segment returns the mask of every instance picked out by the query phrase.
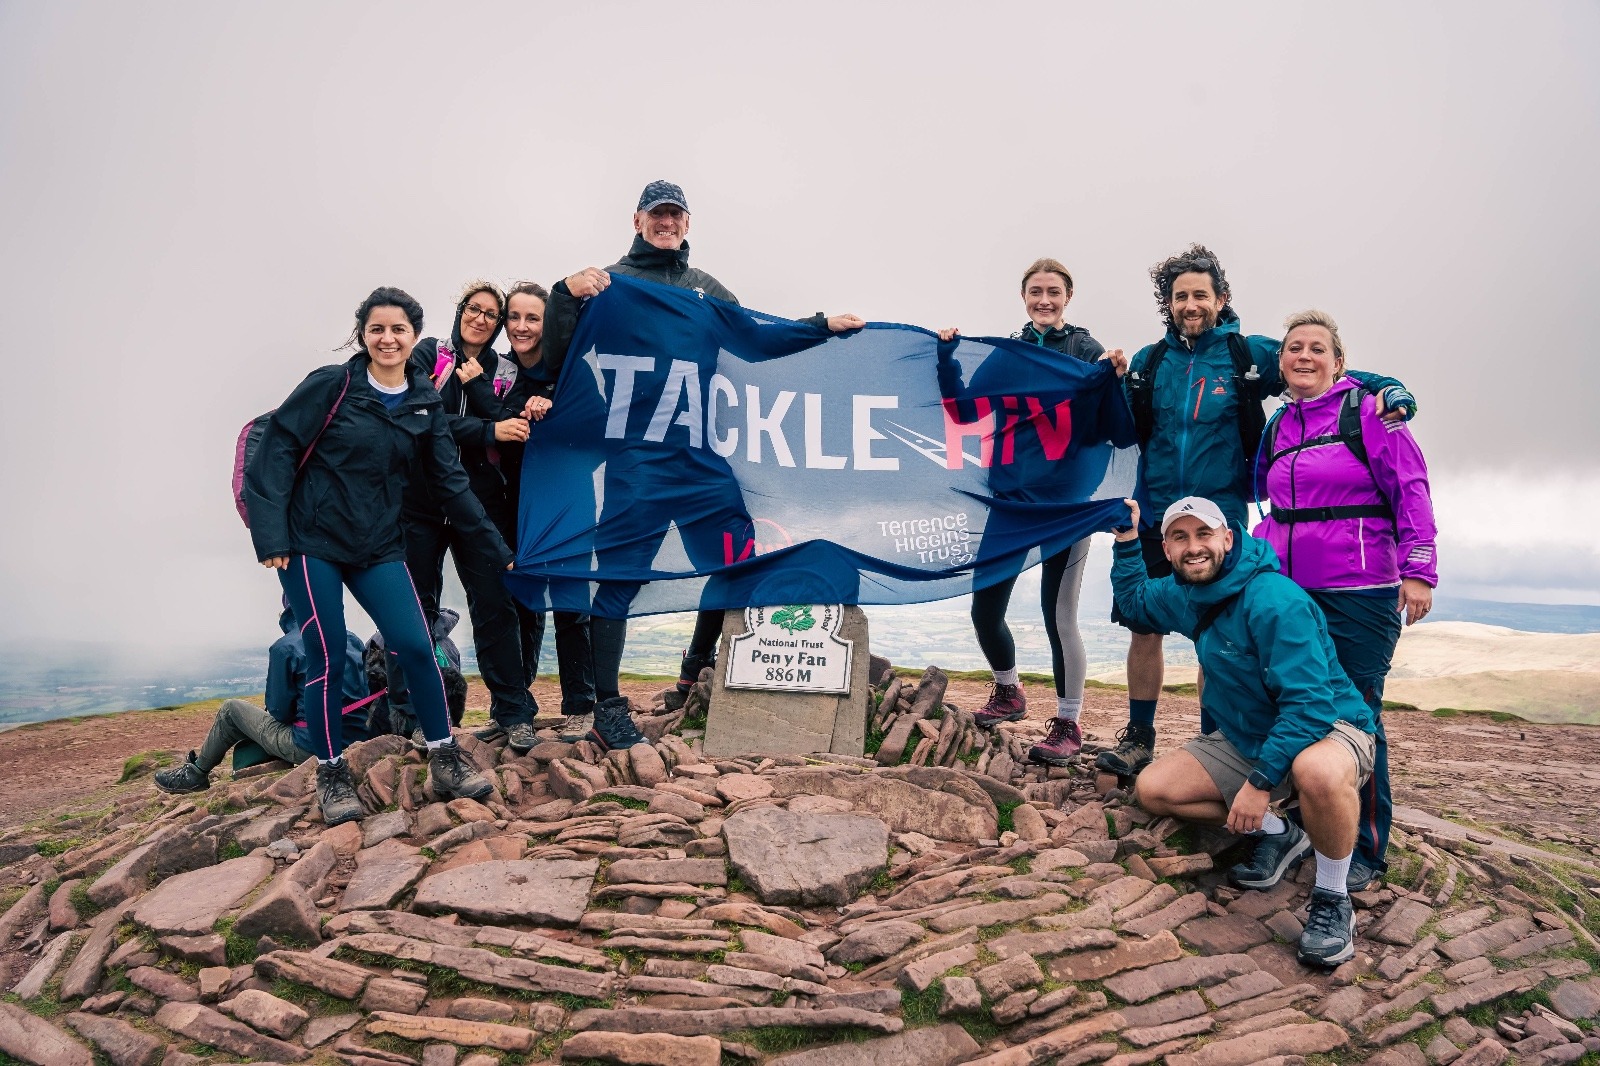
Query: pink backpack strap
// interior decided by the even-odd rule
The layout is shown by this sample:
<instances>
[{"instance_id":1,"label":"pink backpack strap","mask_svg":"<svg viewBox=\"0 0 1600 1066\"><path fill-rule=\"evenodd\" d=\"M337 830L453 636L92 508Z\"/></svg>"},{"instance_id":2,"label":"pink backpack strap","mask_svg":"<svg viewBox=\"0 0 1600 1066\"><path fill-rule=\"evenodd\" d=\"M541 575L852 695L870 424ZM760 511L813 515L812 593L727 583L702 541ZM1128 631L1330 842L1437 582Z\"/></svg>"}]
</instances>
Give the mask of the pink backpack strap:
<instances>
[{"instance_id":1,"label":"pink backpack strap","mask_svg":"<svg viewBox=\"0 0 1600 1066\"><path fill-rule=\"evenodd\" d=\"M350 372L347 366L345 373L345 381L323 424L310 444L297 467L297 471L303 468L309 460L325 430L332 421L346 395L350 381Z\"/></svg>"}]
</instances>

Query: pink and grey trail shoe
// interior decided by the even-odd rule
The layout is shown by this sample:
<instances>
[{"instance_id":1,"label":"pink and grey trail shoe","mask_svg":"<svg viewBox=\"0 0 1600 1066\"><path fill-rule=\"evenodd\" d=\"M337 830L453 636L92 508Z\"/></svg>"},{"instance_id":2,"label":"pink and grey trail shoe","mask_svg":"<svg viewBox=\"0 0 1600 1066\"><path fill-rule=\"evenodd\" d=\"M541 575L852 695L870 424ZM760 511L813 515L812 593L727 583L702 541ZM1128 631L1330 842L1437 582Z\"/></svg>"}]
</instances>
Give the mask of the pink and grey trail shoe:
<instances>
[{"instance_id":1,"label":"pink and grey trail shoe","mask_svg":"<svg viewBox=\"0 0 1600 1066\"><path fill-rule=\"evenodd\" d=\"M1053 766L1067 766L1077 759L1082 746L1082 736L1077 721L1058 717L1053 719L1047 736L1029 749L1028 758L1030 762Z\"/></svg>"},{"instance_id":2,"label":"pink and grey trail shoe","mask_svg":"<svg viewBox=\"0 0 1600 1066\"><path fill-rule=\"evenodd\" d=\"M1026 715L1026 705L1024 693L1019 685L1007 685L996 682L991 687L991 692L988 702L973 714L974 724L983 729L989 729L1002 722L1020 721Z\"/></svg>"}]
</instances>

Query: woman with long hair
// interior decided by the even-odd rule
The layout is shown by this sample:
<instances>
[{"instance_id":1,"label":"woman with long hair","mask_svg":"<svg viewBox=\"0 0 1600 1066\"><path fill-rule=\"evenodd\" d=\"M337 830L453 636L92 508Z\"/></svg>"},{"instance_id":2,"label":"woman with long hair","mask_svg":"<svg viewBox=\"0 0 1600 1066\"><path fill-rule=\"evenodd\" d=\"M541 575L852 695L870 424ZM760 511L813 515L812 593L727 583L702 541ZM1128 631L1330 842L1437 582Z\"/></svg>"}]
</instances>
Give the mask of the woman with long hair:
<instances>
[{"instance_id":1,"label":"woman with long hair","mask_svg":"<svg viewBox=\"0 0 1600 1066\"><path fill-rule=\"evenodd\" d=\"M358 350L347 362L313 370L273 414L245 471L244 494L256 555L263 565L276 570L304 642L308 678L301 703L317 762L317 789L323 820L329 826L365 816L344 758L339 684L329 684L330 662L339 663L345 639L344 588L348 588L375 623L411 682L411 695L426 738L431 786L438 795L480 798L493 791L492 783L474 769L451 736L445 693L425 617L406 567L400 512L405 487L413 480L428 484L462 534L474 538L502 568L511 566L511 554L470 490L436 392L427 376L408 363L424 321L421 305L401 289L376 289L357 307L351 342Z\"/></svg>"}]
</instances>

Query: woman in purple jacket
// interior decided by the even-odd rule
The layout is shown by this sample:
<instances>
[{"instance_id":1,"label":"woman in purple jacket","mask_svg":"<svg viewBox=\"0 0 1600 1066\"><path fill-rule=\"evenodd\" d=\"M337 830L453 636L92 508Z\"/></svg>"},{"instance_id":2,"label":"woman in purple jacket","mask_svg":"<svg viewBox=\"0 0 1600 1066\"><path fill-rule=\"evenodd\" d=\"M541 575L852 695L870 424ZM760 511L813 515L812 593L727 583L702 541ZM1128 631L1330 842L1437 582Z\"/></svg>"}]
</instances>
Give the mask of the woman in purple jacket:
<instances>
[{"instance_id":1,"label":"woman in purple jacket","mask_svg":"<svg viewBox=\"0 0 1600 1066\"><path fill-rule=\"evenodd\" d=\"M1273 509L1255 532L1277 551L1283 573L1308 591L1324 612L1339 662L1375 713L1378 741L1375 769L1362 794L1360 833L1348 878L1351 891L1382 877L1392 814L1385 737L1381 717L1383 687L1403 624L1412 624L1428 615L1437 578L1435 550L1436 529L1424 457L1405 423L1381 420L1372 397L1344 376L1345 354L1335 321L1323 311L1308 310L1289 317L1279 365L1287 390L1287 401L1266 428L1257 470Z\"/></svg>"}]
</instances>

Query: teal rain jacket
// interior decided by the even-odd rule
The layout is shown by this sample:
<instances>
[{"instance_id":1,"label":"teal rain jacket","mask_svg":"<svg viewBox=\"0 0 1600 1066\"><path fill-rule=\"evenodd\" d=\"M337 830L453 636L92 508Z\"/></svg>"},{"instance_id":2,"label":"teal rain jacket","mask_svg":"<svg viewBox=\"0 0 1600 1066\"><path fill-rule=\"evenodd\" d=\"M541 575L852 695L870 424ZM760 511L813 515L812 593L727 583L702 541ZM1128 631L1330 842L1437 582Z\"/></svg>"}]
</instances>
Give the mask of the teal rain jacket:
<instances>
[{"instance_id":1,"label":"teal rain jacket","mask_svg":"<svg viewBox=\"0 0 1600 1066\"><path fill-rule=\"evenodd\" d=\"M1148 580L1137 540L1114 544L1113 584L1117 607L1124 617L1156 629L1180 633L1193 639L1197 621L1211 605L1234 596L1196 642L1197 657L1206 677L1202 705L1232 745L1257 767L1251 783L1268 789L1282 782L1299 752L1328 735L1337 719L1370 733L1376 731L1372 712L1338 664L1323 614L1305 591L1279 572L1278 558L1269 544L1234 529L1235 543L1217 580L1202 586L1181 582L1174 576Z\"/></svg>"},{"instance_id":2,"label":"teal rain jacket","mask_svg":"<svg viewBox=\"0 0 1600 1066\"><path fill-rule=\"evenodd\" d=\"M1155 379L1152 400L1154 432L1140 454L1138 495L1146 524L1157 524L1168 505L1188 495L1198 495L1215 501L1235 530L1248 527L1247 508L1253 496L1249 467L1240 436L1237 382L1226 335L1241 332L1239 317L1231 306L1224 306L1216 326L1197 337L1193 350L1170 328L1165 339L1167 350ZM1260 378L1258 395L1271 398L1284 391L1279 365L1280 339L1252 334L1245 339ZM1346 374L1371 393L1402 384L1392 377L1349 370ZM1145 369L1155 345L1146 346L1133 355L1125 385Z\"/></svg>"}]
</instances>

